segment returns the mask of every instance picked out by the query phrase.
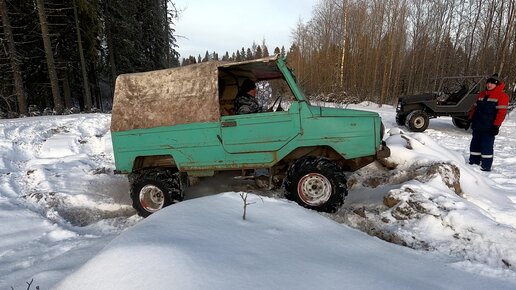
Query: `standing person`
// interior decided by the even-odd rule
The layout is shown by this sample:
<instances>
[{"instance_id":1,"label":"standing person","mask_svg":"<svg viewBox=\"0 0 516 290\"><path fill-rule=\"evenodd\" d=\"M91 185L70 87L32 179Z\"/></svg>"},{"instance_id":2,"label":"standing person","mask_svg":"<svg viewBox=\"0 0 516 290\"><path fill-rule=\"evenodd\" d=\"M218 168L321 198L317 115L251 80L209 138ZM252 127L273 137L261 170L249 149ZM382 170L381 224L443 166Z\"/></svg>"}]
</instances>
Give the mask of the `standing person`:
<instances>
[{"instance_id":1,"label":"standing person","mask_svg":"<svg viewBox=\"0 0 516 290\"><path fill-rule=\"evenodd\" d=\"M487 79L486 84L486 89L479 94L470 114L466 128L468 130L470 124L473 131L470 146L470 151L469 164L473 164L480 165L482 171L490 171L493 161L493 149L495 137L499 132L499 128L504 120L506 114L509 101L509 97L504 91L504 83L499 79L497 73Z\"/></svg>"},{"instance_id":2,"label":"standing person","mask_svg":"<svg viewBox=\"0 0 516 290\"><path fill-rule=\"evenodd\" d=\"M234 110L236 115L243 114L248 114L262 112L262 109L258 102L256 98L256 86L254 82L249 79L245 79L242 84L238 94L234 101Z\"/></svg>"}]
</instances>

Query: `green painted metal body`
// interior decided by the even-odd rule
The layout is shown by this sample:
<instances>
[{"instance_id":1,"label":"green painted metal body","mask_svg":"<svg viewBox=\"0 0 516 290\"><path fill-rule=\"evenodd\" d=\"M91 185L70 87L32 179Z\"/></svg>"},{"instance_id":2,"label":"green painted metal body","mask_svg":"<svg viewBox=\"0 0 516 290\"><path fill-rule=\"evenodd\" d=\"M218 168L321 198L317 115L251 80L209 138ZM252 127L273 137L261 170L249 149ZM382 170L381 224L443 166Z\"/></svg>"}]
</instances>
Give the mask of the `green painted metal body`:
<instances>
[{"instance_id":1,"label":"green painted metal body","mask_svg":"<svg viewBox=\"0 0 516 290\"><path fill-rule=\"evenodd\" d=\"M119 172L128 173L133 170L136 158L146 156L170 156L180 171L191 173L208 172L247 168L269 168L273 166L294 150L304 147L323 146L331 147L347 160L368 156L375 156L381 146L381 119L377 113L355 110L317 107L309 105L296 83L294 78L282 59L276 59L277 65L292 91L295 98L287 111L258 113L254 114L221 116L219 120L214 122L203 122L112 132L112 138L116 167Z\"/></svg>"}]
</instances>

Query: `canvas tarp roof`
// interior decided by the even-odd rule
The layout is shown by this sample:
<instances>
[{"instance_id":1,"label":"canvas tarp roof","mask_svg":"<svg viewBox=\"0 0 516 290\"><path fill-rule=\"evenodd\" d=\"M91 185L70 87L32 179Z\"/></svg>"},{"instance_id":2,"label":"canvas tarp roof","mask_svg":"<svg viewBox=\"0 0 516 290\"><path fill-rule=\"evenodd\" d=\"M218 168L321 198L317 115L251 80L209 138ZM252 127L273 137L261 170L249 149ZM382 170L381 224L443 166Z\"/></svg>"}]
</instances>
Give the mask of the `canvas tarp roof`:
<instances>
[{"instance_id":1,"label":"canvas tarp roof","mask_svg":"<svg viewBox=\"0 0 516 290\"><path fill-rule=\"evenodd\" d=\"M115 87L115 94L112 113L111 131L115 132L141 128L148 128L198 122L206 122L217 121L220 116L218 97L217 77L218 75L217 68L222 62L208 62L181 67L140 73L125 74L118 76Z\"/></svg>"}]
</instances>

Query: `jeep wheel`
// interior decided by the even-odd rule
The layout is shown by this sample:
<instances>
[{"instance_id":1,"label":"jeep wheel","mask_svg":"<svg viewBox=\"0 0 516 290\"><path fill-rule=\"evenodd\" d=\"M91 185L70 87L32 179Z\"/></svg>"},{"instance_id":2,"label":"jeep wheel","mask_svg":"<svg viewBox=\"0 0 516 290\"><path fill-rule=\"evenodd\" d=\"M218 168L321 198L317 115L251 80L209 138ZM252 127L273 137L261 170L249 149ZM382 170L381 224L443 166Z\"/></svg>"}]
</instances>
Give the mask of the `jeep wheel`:
<instances>
[{"instance_id":1,"label":"jeep wheel","mask_svg":"<svg viewBox=\"0 0 516 290\"><path fill-rule=\"evenodd\" d=\"M335 163L325 158L308 156L293 163L288 170L284 183L287 198L295 201L302 206L314 210L326 212L335 212L343 204L344 198L347 194L346 180L342 169Z\"/></svg>"},{"instance_id":2,"label":"jeep wheel","mask_svg":"<svg viewBox=\"0 0 516 290\"><path fill-rule=\"evenodd\" d=\"M467 125L467 120L466 120L462 118L452 117L452 122L454 125L455 126L460 129L465 129Z\"/></svg>"},{"instance_id":3,"label":"jeep wheel","mask_svg":"<svg viewBox=\"0 0 516 290\"><path fill-rule=\"evenodd\" d=\"M133 202L133 206L140 216L146 217L155 212L167 206L179 201L183 200L183 186L181 181L179 172L174 172L169 169L150 169L137 174L133 174L129 177L131 184L131 198Z\"/></svg>"},{"instance_id":4,"label":"jeep wheel","mask_svg":"<svg viewBox=\"0 0 516 290\"><path fill-rule=\"evenodd\" d=\"M399 126L404 126L406 121L406 115L396 114L395 121L396 119L396 124Z\"/></svg>"},{"instance_id":5,"label":"jeep wheel","mask_svg":"<svg viewBox=\"0 0 516 290\"><path fill-rule=\"evenodd\" d=\"M410 131L417 132L422 132L426 130L429 124L429 118L427 114L423 111L419 110L415 110L417 111L413 111L407 116L405 125Z\"/></svg>"}]
</instances>

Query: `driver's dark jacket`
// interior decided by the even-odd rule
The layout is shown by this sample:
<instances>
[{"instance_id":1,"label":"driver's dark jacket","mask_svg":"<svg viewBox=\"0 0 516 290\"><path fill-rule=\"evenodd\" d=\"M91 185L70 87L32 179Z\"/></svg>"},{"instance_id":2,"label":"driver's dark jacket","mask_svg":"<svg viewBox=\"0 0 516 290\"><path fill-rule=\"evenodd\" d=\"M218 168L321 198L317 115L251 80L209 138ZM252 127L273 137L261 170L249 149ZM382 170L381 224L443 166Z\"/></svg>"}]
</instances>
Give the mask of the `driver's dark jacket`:
<instances>
[{"instance_id":1,"label":"driver's dark jacket","mask_svg":"<svg viewBox=\"0 0 516 290\"><path fill-rule=\"evenodd\" d=\"M236 97L234 101L234 110L235 114L246 114L262 112L262 109L258 102L256 98L246 93L247 94L242 94Z\"/></svg>"},{"instance_id":2,"label":"driver's dark jacket","mask_svg":"<svg viewBox=\"0 0 516 290\"><path fill-rule=\"evenodd\" d=\"M508 95L504 93L504 83L502 82L491 91L487 90L480 92L470 114L470 118L472 122L471 126L474 131L485 132L489 132L493 126L500 126L505 118L509 101Z\"/></svg>"}]
</instances>

